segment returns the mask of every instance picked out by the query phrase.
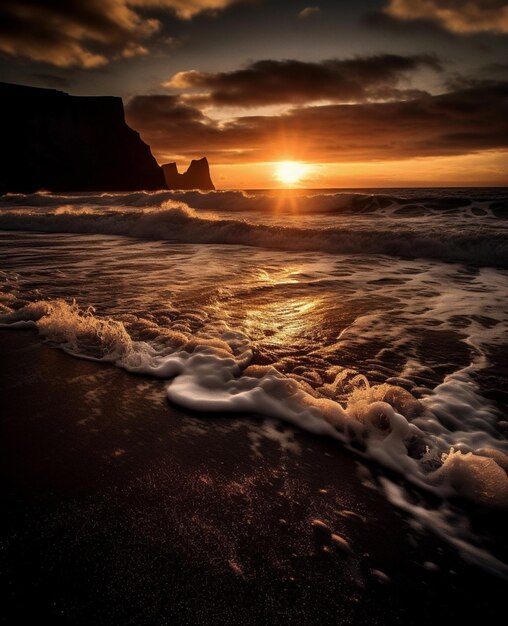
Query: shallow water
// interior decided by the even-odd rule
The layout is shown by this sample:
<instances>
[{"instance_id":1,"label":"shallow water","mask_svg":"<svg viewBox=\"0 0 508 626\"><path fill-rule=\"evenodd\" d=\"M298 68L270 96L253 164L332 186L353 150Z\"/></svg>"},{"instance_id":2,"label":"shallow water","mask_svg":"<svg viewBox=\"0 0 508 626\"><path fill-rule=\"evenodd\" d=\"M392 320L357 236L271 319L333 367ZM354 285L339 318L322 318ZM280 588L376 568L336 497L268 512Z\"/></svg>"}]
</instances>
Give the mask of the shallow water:
<instances>
[{"instance_id":1,"label":"shallow water","mask_svg":"<svg viewBox=\"0 0 508 626\"><path fill-rule=\"evenodd\" d=\"M508 281L507 194L499 190L410 191L380 194L296 192L291 194L185 193L3 196L0 205L0 238L2 323L11 327L36 326L42 336L74 355L112 362L126 370L166 379L169 401L203 413L236 411L282 419L302 429L332 437L378 468L378 485L392 502L452 543L465 558L502 574L508 570L468 527L470 503L490 511L508 507L506 420L506 347L508 343Z\"/></svg>"}]
</instances>

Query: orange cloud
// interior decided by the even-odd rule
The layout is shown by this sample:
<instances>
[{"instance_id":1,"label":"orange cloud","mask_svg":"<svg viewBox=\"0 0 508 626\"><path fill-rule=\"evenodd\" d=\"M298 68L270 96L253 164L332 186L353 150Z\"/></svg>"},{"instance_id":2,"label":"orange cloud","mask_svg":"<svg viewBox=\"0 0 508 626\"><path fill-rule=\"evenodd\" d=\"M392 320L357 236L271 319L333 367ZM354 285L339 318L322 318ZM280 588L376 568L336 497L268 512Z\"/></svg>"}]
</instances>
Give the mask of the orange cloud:
<instances>
[{"instance_id":1,"label":"orange cloud","mask_svg":"<svg viewBox=\"0 0 508 626\"><path fill-rule=\"evenodd\" d=\"M156 8L169 11L182 19L189 19L200 12L220 10L231 4L236 0L67 0L63 2L59 0L3 0L0 4L0 52L10 55L47 63L60 67L75 67L92 68L107 64L113 58L147 54L147 49L140 42L147 39L160 29L159 20L143 16L143 9Z\"/></svg>"},{"instance_id":2,"label":"orange cloud","mask_svg":"<svg viewBox=\"0 0 508 626\"><path fill-rule=\"evenodd\" d=\"M465 2L461 0L389 0L389 4L385 11L389 16L403 20L427 20L432 21L452 32L463 34L486 32L499 33L508 33L508 5L506 0L469 0Z\"/></svg>"},{"instance_id":3,"label":"orange cloud","mask_svg":"<svg viewBox=\"0 0 508 626\"><path fill-rule=\"evenodd\" d=\"M173 11L179 17L183 19L189 19L193 17L197 14L205 11L214 12L223 9L239 0L127 0L127 3L132 6L167 9Z\"/></svg>"},{"instance_id":4,"label":"orange cloud","mask_svg":"<svg viewBox=\"0 0 508 626\"><path fill-rule=\"evenodd\" d=\"M434 96L426 94L410 100L403 101L299 107L280 115L244 116L221 122L209 118L196 108L184 103L179 96L138 96L126 104L127 123L140 132L160 160L177 160L193 158L206 154L215 163L249 163L266 161L297 160L321 163L342 162L390 161L423 157L456 156L508 148L508 83L487 83L469 87Z\"/></svg>"}]
</instances>

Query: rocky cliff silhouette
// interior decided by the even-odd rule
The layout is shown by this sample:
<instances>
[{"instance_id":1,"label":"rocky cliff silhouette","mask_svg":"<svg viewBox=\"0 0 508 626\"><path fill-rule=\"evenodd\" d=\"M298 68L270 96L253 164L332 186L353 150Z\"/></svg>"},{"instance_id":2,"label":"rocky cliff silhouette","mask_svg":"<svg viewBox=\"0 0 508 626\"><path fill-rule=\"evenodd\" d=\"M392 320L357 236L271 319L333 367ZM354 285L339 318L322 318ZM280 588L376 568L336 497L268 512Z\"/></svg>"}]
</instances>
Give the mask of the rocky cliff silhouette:
<instances>
[{"instance_id":1,"label":"rocky cliff silhouette","mask_svg":"<svg viewBox=\"0 0 508 626\"><path fill-rule=\"evenodd\" d=\"M0 98L2 109L0 124L1 145L0 156L0 193L9 191L29 193L41 189L56 191L116 191L166 188L164 174L152 155L149 146L141 140L139 134L125 123L122 99L115 97L77 97L55 90L0 83Z\"/></svg>"},{"instance_id":2,"label":"rocky cliff silhouette","mask_svg":"<svg viewBox=\"0 0 508 626\"><path fill-rule=\"evenodd\" d=\"M164 173L166 184L168 189L179 190L215 190L215 187L211 179L208 162L206 157L198 160L193 160L185 173L179 174L176 163L169 163L162 166Z\"/></svg>"}]
</instances>

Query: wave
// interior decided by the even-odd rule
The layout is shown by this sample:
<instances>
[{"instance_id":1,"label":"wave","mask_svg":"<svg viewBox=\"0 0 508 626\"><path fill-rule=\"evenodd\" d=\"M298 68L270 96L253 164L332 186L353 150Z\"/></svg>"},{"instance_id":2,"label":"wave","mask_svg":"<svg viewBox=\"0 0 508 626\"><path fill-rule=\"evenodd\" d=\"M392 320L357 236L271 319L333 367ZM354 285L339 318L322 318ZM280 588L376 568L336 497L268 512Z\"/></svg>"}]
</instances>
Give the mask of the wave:
<instances>
[{"instance_id":1,"label":"wave","mask_svg":"<svg viewBox=\"0 0 508 626\"><path fill-rule=\"evenodd\" d=\"M309 432L330 437L441 501L438 507L412 503L405 489L386 477L381 481L389 498L452 543L466 559L503 576L508 576L508 567L480 546L464 524L456 524L457 509L449 503L458 498L484 509L508 509L508 447L495 432L496 413L475 391L472 375L475 363L451 375L428 396L419 401L400 386L383 383L371 386L364 376L358 376L357 385L343 404L280 372L272 366L252 364L253 351L246 335L226 329L215 337L202 337L158 326L154 322L132 317L123 320L97 316L92 308L81 310L77 304L59 300L39 300L17 308L8 305L0 318L0 328L35 327L41 335L73 356L112 363L132 373L148 375L168 380L167 395L170 401L188 409L204 412L228 412L254 414L281 419ZM456 424L460 418L460 429L449 429L446 424Z\"/></svg>"},{"instance_id":2,"label":"wave","mask_svg":"<svg viewBox=\"0 0 508 626\"><path fill-rule=\"evenodd\" d=\"M421 258L503 267L508 267L508 239L504 232L481 226L470 229L460 227L445 229L439 226L427 225L368 223L359 224L345 222L336 227L294 227L271 224L255 223L245 219L226 219L207 214L201 214L185 205L168 201L159 208L140 210L77 208L66 205L53 210L18 208L0 212L0 229L63 233L76 233L121 235L153 240L166 240L189 243L226 244L253 246L291 251L309 251L336 254L372 254L414 259Z\"/></svg>"},{"instance_id":3,"label":"wave","mask_svg":"<svg viewBox=\"0 0 508 626\"><path fill-rule=\"evenodd\" d=\"M289 212L303 215L336 214L370 214L404 218L451 214L474 217L482 216L508 218L508 193L505 189L465 190L402 190L398 193L378 192L372 193L345 191L326 191L316 192L300 190L285 190L274 192L217 191L211 192L187 191L147 191L123 193L71 193L57 194L46 192L27 194L10 193L0 197L0 208L19 207L48 207L69 206L85 208L98 207L150 208L168 202L183 203L198 210L239 213L273 214Z\"/></svg>"}]
</instances>

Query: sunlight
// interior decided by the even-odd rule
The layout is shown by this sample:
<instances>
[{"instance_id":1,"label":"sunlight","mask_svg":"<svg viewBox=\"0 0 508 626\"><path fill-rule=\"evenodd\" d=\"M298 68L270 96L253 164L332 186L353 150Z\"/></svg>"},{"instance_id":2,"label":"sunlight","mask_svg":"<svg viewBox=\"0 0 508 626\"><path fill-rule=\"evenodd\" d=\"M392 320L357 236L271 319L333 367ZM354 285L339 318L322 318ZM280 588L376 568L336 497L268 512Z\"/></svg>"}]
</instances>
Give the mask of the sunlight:
<instances>
[{"instance_id":1,"label":"sunlight","mask_svg":"<svg viewBox=\"0 0 508 626\"><path fill-rule=\"evenodd\" d=\"M249 337L254 338L258 343L258 347L273 349L290 345L298 338L306 344L306 351L310 352L312 341L308 339L312 335L322 302L321 298L312 296L275 299L271 296L263 295L250 301L250 306L244 309L244 319L240 327Z\"/></svg>"},{"instance_id":2,"label":"sunlight","mask_svg":"<svg viewBox=\"0 0 508 626\"><path fill-rule=\"evenodd\" d=\"M281 183L288 185L293 185L298 183L306 173L308 169L306 165L300 162L284 161L276 164L276 170L274 176Z\"/></svg>"}]
</instances>

